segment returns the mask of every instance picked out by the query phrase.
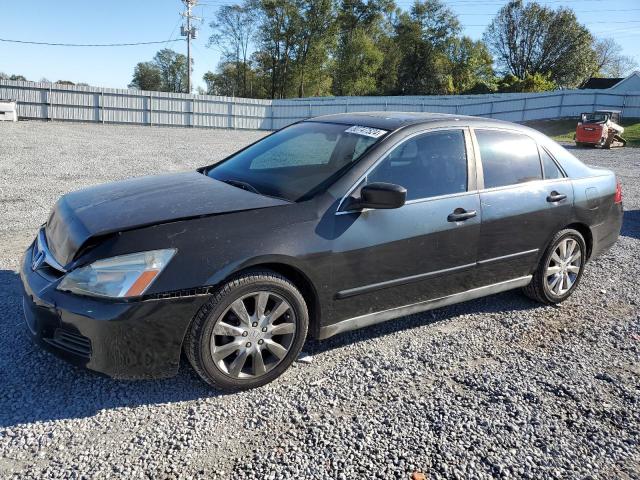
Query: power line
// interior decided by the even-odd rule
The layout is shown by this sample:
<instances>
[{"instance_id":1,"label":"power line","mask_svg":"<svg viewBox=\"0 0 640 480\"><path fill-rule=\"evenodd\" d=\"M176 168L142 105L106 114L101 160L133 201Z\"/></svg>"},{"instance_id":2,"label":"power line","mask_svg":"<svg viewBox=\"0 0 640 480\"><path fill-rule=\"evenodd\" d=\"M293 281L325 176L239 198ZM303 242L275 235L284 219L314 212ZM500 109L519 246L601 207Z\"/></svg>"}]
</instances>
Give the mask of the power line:
<instances>
[{"instance_id":1,"label":"power line","mask_svg":"<svg viewBox=\"0 0 640 480\"><path fill-rule=\"evenodd\" d=\"M95 44L86 44L64 43L30 41L11 39L0 38L0 42L4 42L22 44L26 44L50 46L77 47L118 47L133 46L157 44L162 44L171 42L182 41L181 39L171 39L159 41L124 43Z\"/></svg>"}]
</instances>

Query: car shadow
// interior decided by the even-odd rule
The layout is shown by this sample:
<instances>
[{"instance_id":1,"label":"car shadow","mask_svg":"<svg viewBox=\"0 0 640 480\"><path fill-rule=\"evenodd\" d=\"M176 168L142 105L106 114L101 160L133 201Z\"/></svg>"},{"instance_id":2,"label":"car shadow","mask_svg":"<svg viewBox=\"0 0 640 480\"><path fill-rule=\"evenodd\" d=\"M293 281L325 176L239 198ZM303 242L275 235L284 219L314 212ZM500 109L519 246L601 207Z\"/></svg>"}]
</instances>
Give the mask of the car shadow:
<instances>
[{"instance_id":1,"label":"car shadow","mask_svg":"<svg viewBox=\"0 0 640 480\"><path fill-rule=\"evenodd\" d=\"M22 292L19 277L14 271L0 270L0 356L3 360L0 376L2 388L0 392L0 428L41 421L90 417L102 410L125 407L180 402L202 398L223 396L228 394L212 389L203 382L183 359L178 375L170 379L130 381L112 379L71 365L33 344L28 336L22 310ZM409 316L368 328L342 334L323 341L310 340L305 343L304 351L313 355L341 347L466 314L482 312L496 312L531 309L538 305L518 293L508 292L502 294Z\"/></svg>"},{"instance_id":2,"label":"car shadow","mask_svg":"<svg viewBox=\"0 0 640 480\"><path fill-rule=\"evenodd\" d=\"M126 381L113 379L71 365L32 343L23 319L22 292L19 276L14 271L0 270L0 356L2 363L0 370L0 428L26 423L93 416L100 410L163 403L170 403L201 398L225 395L210 388L196 376L192 369L183 364L177 377L160 380Z\"/></svg>"},{"instance_id":3,"label":"car shadow","mask_svg":"<svg viewBox=\"0 0 640 480\"><path fill-rule=\"evenodd\" d=\"M640 239L640 210L639 209L635 210L625 210L624 212L622 229L621 230L621 235L634 238L636 239Z\"/></svg>"}]
</instances>

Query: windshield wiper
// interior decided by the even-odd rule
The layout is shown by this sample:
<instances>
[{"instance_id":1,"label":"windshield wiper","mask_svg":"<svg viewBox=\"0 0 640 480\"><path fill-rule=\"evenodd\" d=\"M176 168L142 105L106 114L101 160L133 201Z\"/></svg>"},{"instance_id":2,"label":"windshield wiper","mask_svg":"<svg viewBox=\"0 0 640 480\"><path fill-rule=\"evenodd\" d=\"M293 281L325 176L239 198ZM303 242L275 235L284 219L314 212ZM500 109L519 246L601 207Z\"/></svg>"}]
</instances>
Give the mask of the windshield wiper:
<instances>
[{"instance_id":1,"label":"windshield wiper","mask_svg":"<svg viewBox=\"0 0 640 480\"><path fill-rule=\"evenodd\" d=\"M248 183L243 181L230 179L225 179L227 180L220 180L223 182L241 189L252 192L252 193L261 194L255 187Z\"/></svg>"}]
</instances>

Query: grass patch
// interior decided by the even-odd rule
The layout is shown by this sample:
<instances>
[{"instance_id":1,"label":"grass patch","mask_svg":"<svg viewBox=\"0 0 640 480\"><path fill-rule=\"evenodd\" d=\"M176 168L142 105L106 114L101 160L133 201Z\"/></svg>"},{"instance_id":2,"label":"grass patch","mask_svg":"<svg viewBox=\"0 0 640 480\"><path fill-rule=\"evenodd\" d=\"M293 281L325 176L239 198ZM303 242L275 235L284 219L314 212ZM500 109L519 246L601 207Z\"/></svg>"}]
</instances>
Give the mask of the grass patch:
<instances>
[{"instance_id":1,"label":"grass patch","mask_svg":"<svg viewBox=\"0 0 640 480\"><path fill-rule=\"evenodd\" d=\"M578 120L577 119L541 120L525 122L526 125L541 132L557 141L572 142ZM622 120L622 125L625 129L623 136L627 141L627 147L640 147L640 118L628 118Z\"/></svg>"}]
</instances>

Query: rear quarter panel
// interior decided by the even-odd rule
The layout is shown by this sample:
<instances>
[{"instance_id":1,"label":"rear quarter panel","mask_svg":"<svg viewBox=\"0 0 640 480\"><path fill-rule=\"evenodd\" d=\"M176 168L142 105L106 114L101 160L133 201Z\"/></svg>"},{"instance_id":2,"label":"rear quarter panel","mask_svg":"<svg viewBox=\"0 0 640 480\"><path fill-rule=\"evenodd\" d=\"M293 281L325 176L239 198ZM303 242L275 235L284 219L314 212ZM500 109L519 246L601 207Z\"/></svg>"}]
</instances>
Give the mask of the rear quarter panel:
<instances>
[{"instance_id":1,"label":"rear quarter panel","mask_svg":"<svg viewBox=\"0 0 640 480\"><path fill-rule=\"evenodd\" d=\"M623 209L621 204L614 203L616 188L616 178L614 173L607 170L594 168L590 177L572 179L574 191L574 209L575 221L589 226L592 234L592 246L591 259L614 244L619 235L622 224Z\"/></svg>"}]
</instances>

